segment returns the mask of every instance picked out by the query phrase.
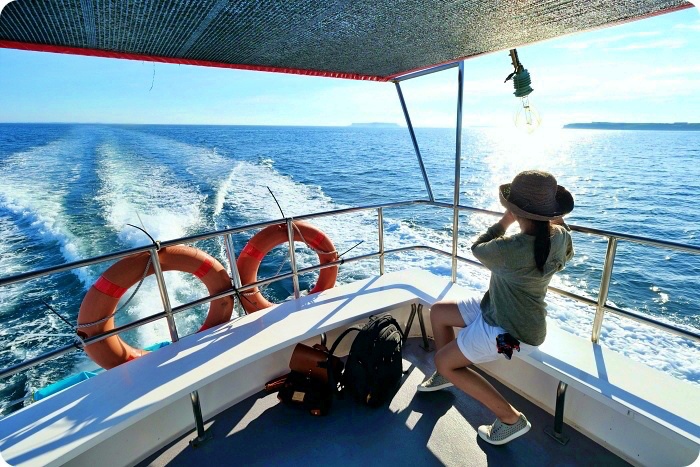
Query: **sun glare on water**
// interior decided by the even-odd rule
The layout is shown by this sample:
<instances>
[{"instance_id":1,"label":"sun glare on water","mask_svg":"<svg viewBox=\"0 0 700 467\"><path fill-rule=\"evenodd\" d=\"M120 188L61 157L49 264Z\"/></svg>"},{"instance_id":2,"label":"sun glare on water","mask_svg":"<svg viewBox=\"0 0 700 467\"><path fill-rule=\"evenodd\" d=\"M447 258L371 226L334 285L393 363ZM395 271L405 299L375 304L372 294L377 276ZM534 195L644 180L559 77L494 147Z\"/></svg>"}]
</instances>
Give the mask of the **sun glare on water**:
<instances>
[{"instance_id":1,"label":"sun glare on water","mask_svg":"<svg viewBox=\"0 0 700 467\"><path fill-rule=\"evenodd\" d=\"M499 185L512 178L518 173L525 170L545 170L555 174L570 163L569 139L565 131L559 128L541 128L535 132L528 134L516 128L503 127L493 129L491 135L493 147L486 159L490 179L494 185Z\"/></svg>"}]
</instances>

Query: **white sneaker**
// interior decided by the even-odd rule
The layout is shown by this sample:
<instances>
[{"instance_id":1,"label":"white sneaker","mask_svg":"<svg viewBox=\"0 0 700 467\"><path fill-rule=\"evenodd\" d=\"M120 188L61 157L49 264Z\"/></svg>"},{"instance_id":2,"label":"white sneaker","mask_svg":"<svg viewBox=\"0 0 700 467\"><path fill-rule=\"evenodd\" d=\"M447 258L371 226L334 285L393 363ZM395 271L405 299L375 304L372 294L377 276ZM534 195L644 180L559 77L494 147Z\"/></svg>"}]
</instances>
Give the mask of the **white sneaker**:
<instances>
[{"instance_id":1,"label":"white sneaker","mask_svg":"<svg viewBox=\"0 0 700 467\"><path fill-rule=\"evenodd\" d=\"M417 387L417 390L421 392L430 392L439 390L453 386L454 385L436 371L432 375Z\"/></svg>"},{"instance_id":2,"label":"white sneaker","mask_svg":"<svg viewBox=\"0 0 700 467\"><path fill-rule=\"evenodd\" d=\"M531 427L531 424L522 413L517 422L511 425L506 424L497 419L495 421L492 425L483 425L478 428L478 433L481 438L488 443L496 445L502 445L518 437L523 435L529 431Z\"/></svg>"}]
</instances>

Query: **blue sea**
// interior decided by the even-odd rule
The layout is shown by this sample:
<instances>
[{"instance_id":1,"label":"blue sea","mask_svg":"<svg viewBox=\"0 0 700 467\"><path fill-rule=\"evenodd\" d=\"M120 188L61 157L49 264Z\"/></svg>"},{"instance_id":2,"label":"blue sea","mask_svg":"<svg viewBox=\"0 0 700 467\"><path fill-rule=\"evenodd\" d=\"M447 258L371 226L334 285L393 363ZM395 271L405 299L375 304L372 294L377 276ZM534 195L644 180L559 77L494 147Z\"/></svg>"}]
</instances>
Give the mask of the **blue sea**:
<instances>
[{"instance_id":1,"label":"blue sea","mask_svg":"<svg viewBox=\"0 0 700 467\"><path fill-rule=\"evenodd\" d=\"M159 126L68 124L0 124L0 278L148 244L146 234L126 224L140 225L156 239L165 240L253 223L353 206L428 198L408 131L404 128L330 127ZM522 170L534 168L550 171L575 195L576 208L567 221L572 224L700 246L700 132L557 130L527 136L501 129L477 128L463 131L460 204L500 212L496 188ZM5 368L73 341L73 330L42 303L46 302L73 324L84 295L106 266L93 266L0 288L0 367ZM614 305L698 332L700 328L700 255L620 242L609 299ZM674 376L700 385L700 346L688 340L608 314L600 341L605 345ZM451 251L451 210L413 206L384 210L386 248L420 244ZM415 129L436 201L453 202L455 135L454 129ZM0 381L0 404L24 398L36 390L75 373L96 368L83 352L74 352ZM599 288L606 240L574 232L575 258L552 284L595 300ZM376 211L326 217L314 221L333 241L338 251L353 256L377 251ZM594 309L550 293L549 321L582 337L590 337ZM116 316L119 325L162 309L154 278L149 277L131 302ZM423 251L393 255L387 259L387 271L420 266L442 275L450 275L450 259ZM166 272L167 285L175 305L207 295L203 286L190 276ZM470 241L497 219L486 214L460 216L460 255L470 257ZM128 334L125 339L135 346L146 346L170 339L166 325L159 322ZM372 260L342 265L337 282L344 283L378 274L378 261ZM484 290L489 282L485 271L466 265L459 265L459 283ZM289 269L285 248L276 249L264 259L261 277ZM180 336L194 333L202 322L206 306L176 317ZM268 286L264 292L273 302L288 299L293 290L289 281ZM215 240L196 244L226 264L223 246ZM315 253L299 244L296 252L301 267L315 263ZM254 232L235 236L237 253ZM301 278L302 288L312 287L315 275Z\"/></svg>"}]
</instances>

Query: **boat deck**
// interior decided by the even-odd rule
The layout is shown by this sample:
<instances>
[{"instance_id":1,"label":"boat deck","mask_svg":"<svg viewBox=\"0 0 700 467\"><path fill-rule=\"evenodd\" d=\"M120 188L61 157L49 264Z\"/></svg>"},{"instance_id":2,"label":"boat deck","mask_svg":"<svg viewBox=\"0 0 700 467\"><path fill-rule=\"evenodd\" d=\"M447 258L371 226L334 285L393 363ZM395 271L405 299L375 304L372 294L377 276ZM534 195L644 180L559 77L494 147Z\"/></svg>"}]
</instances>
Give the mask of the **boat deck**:
<instances>
[{"instance_id":1,"label":"boat deck","mask_svg":"<svg viewBox=\"0 0 700 467\"><path fill-rule=\"evenodd\" d=\"M421 339L412 337L404 349L404 369L408 371L399 390L390 405L375 409L362 406L349 399L335 400L330 415L323 417L314 417L302 410L283 405L277 401L276 394L268 395L262 391L221 413L205 424L214 437L195 449L189 445L189 440L195 437L194 431L141 462L140 466L186 466L207 463L211 465L368 465L408 463L416 465L520 465L630 465L625 461L568 426L564 427L565 434L571 438L564 447L542 431L553 424L553 416L494 380L487 377L513 405L527 415L533 427L529 433L503 446L493 446L482 441L477 434L478 426L492 422L494 417L487 409L455 388L429 393L417 393L416 387L433 368L432 360L433 352L426 352L420 347Z\"/></svg>"}]
</instances>

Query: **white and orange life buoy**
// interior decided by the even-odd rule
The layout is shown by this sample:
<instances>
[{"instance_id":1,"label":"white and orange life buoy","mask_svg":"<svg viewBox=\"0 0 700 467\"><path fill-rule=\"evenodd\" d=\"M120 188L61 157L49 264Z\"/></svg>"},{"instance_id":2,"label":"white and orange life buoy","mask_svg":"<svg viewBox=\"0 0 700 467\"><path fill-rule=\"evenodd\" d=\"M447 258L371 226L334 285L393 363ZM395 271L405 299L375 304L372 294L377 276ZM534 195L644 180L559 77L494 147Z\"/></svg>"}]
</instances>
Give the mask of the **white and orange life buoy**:
<instances>
[{"instance_id":1,"label":"white and orange life buoy","mask_svg":"<svg viewBox=\"0 0 700 467\"><path fill-rule=\"evenodd\" d=\"M123 258L106 270L85 295L79 311L78 322L80 338L85 339L114 329L114 313L120 299L128 289L145 277L154 273L153 266L149 263L150 253L145 252ZM193 274L203 282L211 296L231 288L230 277L222 265L214 258L201 250L183 245L176 245L160 249L158 253L159 260L163 271L179 271ZM118 336L113 336L86 346L85 350L90 358L105 369L109 369L148 353L144 350L131 347ZM230 296L212 301L206 318L199 332L230 320L233 311L234 299Z\"/></svg>"},{"instance_id":2,"label":"white and orange life buoy","mask_svg":"<svg viewBox=\"0 0 700 467\"><path fill-rule=\"evenodd\" d=\"M256 282L258 270L264 256L276 246L288 241L287 225L283 223L266 227L251 238L241 252L237 261L237 265L242 285L247 285ZM320 264L324 264L338 260L338 254L332 242L323 231L312 225L302 221L294 221L294 240L306 243L311 248L317 252ZM272 303L265 299L257 287L244 293L245 295L240 301L246 312L251 313L272 306ZM334 287L337 276L338 266L324 268L320 270L318 281L309 293L315 293Z\"/></svg>"}]
</instances>

